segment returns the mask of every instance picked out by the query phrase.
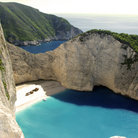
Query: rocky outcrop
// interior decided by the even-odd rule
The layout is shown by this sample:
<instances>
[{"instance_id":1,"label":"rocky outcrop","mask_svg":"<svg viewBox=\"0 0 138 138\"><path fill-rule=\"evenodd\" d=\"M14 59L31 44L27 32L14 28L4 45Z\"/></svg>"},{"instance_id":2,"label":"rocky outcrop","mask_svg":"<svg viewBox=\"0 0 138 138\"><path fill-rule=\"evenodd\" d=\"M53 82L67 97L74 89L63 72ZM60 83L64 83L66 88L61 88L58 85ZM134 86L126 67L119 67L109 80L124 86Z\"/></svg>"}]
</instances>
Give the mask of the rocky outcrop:
<instances>
[{"instance_id":1,"label":"rocky outcrop","mask_svg":"<svg viewBox=\"0 0 138 138\"><path fill-rule=\"evenodd\" d=\"M3 32L0 24L0 138L23 138L23 135L19 127L16 122L14 112L14 105L16 98L15 85L13 77L13 73L11 63L10 57L7 48L6 43L4 39Z\"/></svg>"},{"instance_id":2,"label":"rocky outcrop","mask_svg":"<svg viewBox=\"0 0 138 138\"><path fill-rule=\"evenodd\" d=\"M40 42L35 40L31 41L16 41L15 40L14 45L21 46L34 45L34 46L39 45L40 45Z\"/></svg>"},{"instance_id":3,"label":"rocky outcrop","mask_svg":"<svg viewBox=\"0 0 138 138\"><path fill-rule=\"evenodd\" d=\"M77 28L76 28L72 26L71 26L69 30L65 32L61 30L59 32L57 28L55 40L68 40L76 36L77 35L81 34L83 32ZM67 26L63 27L63 28L67 28L65 27Z\"/></svg>"},{"instance_id":4,"label":"rocky outcrop","mask_svg":"<svg viewBox=\"0 0 138 138\"><path fill-rule=\"evenodd\" d=\"M28 81L43 79L46 80L56 80L60 82L63 86L67 88L72 89L83 91L91 91L95 85L102 85L107 87L117 93L128 96L134 99L138 100L138 64L137 59L131 66L129 70L127 64L123 64L126 59L124 58L132 58L138 55L131 47L126 44L122 43L116 39L112 35L104 34L92 33L84 36L86 37L79 36L59 46L58 48L51 52L47 52L42 54L38 54L34 55L27 52L22 49L10 45L9 48L13 66L15 81L16 83L20 83Z\"/></svg>"},{"instance_id":5,"label":"rocky outcrop","mask_svg":"<svg viewBox=\"0 0 138 138\"><path fill-rule=\"evenodd\" d=\"M71 28L65 31L61 30L58 29L58 27L55 31L56 36L52 37L49 37L42 40L25 41L20 41L18 40L9 42L12 43L17 46L29 46L27 45L37 46L44 42L54 41L58 41L62 40L60 41L67 40L68 40L76 36L77 35L81 34L83 32L77 28L76 28L72 26L69 27ZM65 27L63 28L66 28L66 26L64 25Z\"/></svg>"},{"instance_id":6,"label":"rocky outcrop","mask_svg":"<svg viewBox=\"0 0 138 138\"><path fill-rule=\"evenodd\" d=\"M12 61L12 64L14 72L15 83L18 84L23 82L27 82L30 81L43 79L44 80L54 80L56 79L54 74L52 70L52 66L53 58L50 54L50 51L49 54L32 54L20 48L8 43L8 47Z\"/></svg>"}]
</instances>

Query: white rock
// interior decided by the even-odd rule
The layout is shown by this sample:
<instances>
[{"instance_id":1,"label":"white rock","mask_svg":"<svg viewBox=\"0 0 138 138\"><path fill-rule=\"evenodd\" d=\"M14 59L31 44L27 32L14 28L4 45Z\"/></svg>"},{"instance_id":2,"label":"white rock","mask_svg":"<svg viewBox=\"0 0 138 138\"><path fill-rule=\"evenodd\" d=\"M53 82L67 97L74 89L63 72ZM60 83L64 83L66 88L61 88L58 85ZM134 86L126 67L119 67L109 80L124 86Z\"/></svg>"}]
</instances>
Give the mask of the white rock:
<instances>
[{"instance_id":1,"label":"white rock","mask_svg":"<svg viewBox=\"0 0 138 138\"><path fill-rule=\"evenodd\" d=\"M113 36L104 34L93 33L83 38L83 41L80 40L80 37L78 37L65 43L60 45L58 48L53 51L40 54L31 54L15 46L9 45L9 49L12 61L14 73L15 82L20 83L30 81L43 79L44 80L56 80L60 82L63 86L67 88L72 89L83 91L91 91L95 85L100 85L105 86L117 93L121 93L122 95L126 95L134 99L138 100L138 62L136 62L132 65L131 70L127 70L127 65L121 65L125 61L124 54L128 57L132 57L137 54L131 47L124 44L115 39ZM128 47L124 49L124 45Z\"/></svg>"}]
</instances>

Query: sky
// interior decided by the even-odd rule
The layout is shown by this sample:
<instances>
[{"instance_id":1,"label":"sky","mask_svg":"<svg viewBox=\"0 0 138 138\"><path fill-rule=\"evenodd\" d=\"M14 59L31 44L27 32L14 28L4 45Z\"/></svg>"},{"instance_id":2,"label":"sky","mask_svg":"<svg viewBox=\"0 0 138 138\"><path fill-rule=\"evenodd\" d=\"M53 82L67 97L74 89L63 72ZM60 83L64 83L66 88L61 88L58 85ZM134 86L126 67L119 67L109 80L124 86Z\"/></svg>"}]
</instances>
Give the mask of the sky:
<instances>
[{"instance_id":1,"label":"sky","mask_svg":"<svg viewBox=\"0 0 138 138\"><path fill-rule=\"evenodd\" d=\"M81 13L88 14L86 13L93 14L121 14L134 15L138 15L138 0L0 0L2 2L16 2L31 6L32 7L36 8L43 12L48 13Z\"/></svg>"}]
</instances>

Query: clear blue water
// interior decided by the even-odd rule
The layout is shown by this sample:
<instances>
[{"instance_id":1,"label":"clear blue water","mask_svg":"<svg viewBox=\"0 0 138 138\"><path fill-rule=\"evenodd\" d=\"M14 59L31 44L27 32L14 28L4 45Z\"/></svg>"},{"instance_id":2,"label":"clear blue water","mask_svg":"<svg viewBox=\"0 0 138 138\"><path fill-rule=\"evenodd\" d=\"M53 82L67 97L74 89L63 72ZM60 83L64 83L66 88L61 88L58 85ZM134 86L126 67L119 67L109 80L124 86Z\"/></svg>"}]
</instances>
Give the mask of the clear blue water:
<instances>
[{"instance_id":1,"label":"clear blue water","mask_svg":"<svg viewBox=\"0 0 138 138\"><path fill-rule=\"evenodd\" d=\"M49 42L42 43L38 46L30 46L32 45L28 46L30 45L26 46L19 46L22 48L31 53L36 53L34 54L39 53L43 53L47 51L50 51L55 49L61 44L65 42L66 41L51 41Z\"/></svg>"},{"instance_id":2,"label":"clear blue water","mask_svg":"<svg viewBox=\"0 0 138 138\"><path fill-rule=\"evenodd\" d=\"M71 90L67 90L53 96L45 101L42 101L35 104L20 112L16 113L16 119L18 123L22 129L26 138L108 138L115 135L125 136L128 138L138 138L138 102L113 93L108 89L104 87L96 87L93 91L88 93L84 92L79 92Z\"/></svg>"},{"instance_id":3,"label":"clear blue water","mask_svg":"<svg viewBox=\"0 0 138 138\"><path fill-rule=\"evenodd\" d=\"M69 90L53 96L46 101L42 101L35 104L22 111L16 113L16 119L18 123L22 129L26 138L108 138L115 135L125 136L128 138L138 138L138 102L124 97L120 95L117 95L108 89L104 87L96 87L92 93L89 92L85 93ZM96 28L99 29L106 29L119 32L138 34L138 17L125 17L93 16L95 15L84 16L76 15L72 16L66 15L67 19L74 25L85 31ZM54 49L65 41L51 41L53 42L43 43L39 46L22 46L22 48L32 53L42 53Z\"/></svg>"}]
</instances>

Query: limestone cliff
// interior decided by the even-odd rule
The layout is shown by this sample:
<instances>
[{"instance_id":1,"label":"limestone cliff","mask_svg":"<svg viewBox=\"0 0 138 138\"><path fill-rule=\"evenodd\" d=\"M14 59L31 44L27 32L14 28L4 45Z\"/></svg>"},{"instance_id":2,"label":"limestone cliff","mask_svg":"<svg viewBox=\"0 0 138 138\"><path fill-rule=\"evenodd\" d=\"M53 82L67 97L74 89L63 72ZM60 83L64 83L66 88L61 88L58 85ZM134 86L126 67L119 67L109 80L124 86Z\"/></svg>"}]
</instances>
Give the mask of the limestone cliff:
<instances>
[{"instance_id":1,"label":"limestone cliff","mask_svg":"<svg viewBox=\"0 0 138 138\"><path fill-rule=\"evenodd\" d=\"M95 85L102 85L107 87L117 93L121 93L122 95L126 95L134 99L138 100L138 64L137 60L131 65L131 69L128 69L128 64L123 64L126 59L124 58L130 58L137 57L137 53L128 45L121 42L112 36L108 34L100 33L102 34L94 33L89 34L85 33L85 37L79 36L59 46L58 48L51 52L45 52L47 53L33 55L19 48L10 45L9 48L10 53L13 65L14 75L16 83L20 83L28 81L43 79L46 80L56 80L60 82L64 87L77 90L84 91L91 91Z\"/></svg>"},{"instance_id":2,"label":"limestone cliff","mask_svg":"<svg viewBox=\"0 0 138 138\"><path fill-rule=\"evenodd\" d=\"M51 80L51 79L55 80L56 79L54 74L52 70L52 66L53 58L50 54L50 52L47 54L32 54L20 48L8 43L8 47L12 61L12 64L14 72L15 83L18 84L23 82L27 82L29 81L42 79L47 80Z\"/></svg>"},{"instance_id":3,"label":"limestone cliff","mask_svg":"<svg viewBox=\"0 0 138 138\"><path fill-rule=\"evenodd\" d=\"M13 78L13 74L10 57L7 48L6 43L4 39L3 32L0 24L0 138L23 138L23 135L19 127L16 122L14 112L14 104L16 99L15 84Z\"/></svg>"}]
</instances>

